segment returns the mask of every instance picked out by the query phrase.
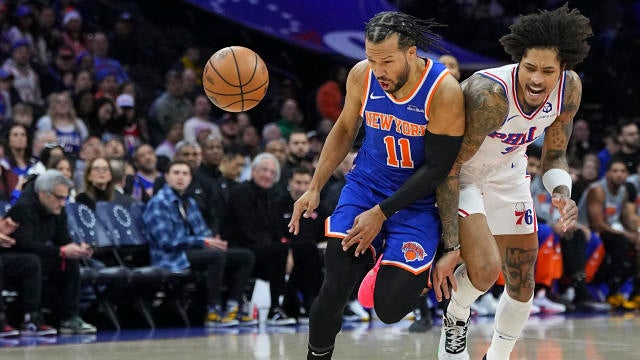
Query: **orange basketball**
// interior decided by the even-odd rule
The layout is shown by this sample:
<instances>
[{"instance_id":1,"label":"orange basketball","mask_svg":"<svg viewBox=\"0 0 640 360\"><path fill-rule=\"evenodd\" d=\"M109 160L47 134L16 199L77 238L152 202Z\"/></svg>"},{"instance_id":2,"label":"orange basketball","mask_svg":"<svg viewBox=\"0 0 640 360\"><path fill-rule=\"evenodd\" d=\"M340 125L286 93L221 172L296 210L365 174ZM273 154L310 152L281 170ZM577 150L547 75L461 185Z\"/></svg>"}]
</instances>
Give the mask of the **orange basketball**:
<instances>
[{"instance_id":1,"label":"orange basketball","mask_svg":"<svg viewBox=\"0 0 640 360\"><path fill-rule=\"evenodd\" d=\"M205 65L203 73L203 86L206 94L213 104L225 111L234 112L246 111L256 106L265 96L269 82L269 76L267 68L262 59L253 51L247 48L238 46L230 46L222 49L213 54Z\"/></svg>"}]
</instances>

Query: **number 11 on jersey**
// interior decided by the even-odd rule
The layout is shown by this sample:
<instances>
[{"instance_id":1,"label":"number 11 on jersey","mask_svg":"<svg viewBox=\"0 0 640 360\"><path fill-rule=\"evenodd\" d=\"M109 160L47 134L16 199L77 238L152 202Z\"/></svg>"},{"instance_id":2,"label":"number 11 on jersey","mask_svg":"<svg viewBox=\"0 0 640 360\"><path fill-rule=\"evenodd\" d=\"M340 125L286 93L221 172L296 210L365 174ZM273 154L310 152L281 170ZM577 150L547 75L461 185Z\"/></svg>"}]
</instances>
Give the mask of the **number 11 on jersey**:
<instances>
[{"instance_id":1,"label":"number 11 on jersey","mask_svg":"<svg viewBox=\"0 0 640 360\"><path fill-rule=\"evenodd\" d=\"M398 158L397 153L396 140L394 136L389 135L383 138L386 147L387 153L387 164L388 166L404 168L414 168L414 163L411 157L410 143L408 138L401 138L397 140L397 142L400 148L400 161Z\"/></svg>"}]
</instances>

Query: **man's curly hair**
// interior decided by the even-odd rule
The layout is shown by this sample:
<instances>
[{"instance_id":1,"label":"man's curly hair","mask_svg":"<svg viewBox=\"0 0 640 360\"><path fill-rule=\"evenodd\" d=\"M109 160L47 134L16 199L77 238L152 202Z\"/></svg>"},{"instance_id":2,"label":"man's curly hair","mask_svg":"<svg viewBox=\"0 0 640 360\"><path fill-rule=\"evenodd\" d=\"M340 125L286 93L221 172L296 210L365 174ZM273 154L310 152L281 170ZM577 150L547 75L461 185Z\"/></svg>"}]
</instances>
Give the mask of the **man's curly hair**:
<instances>
[{"instance_id":1,"label":"man's curly hair","mask_svg":"<svg viewBox=\"0 0 640 360\"><path fill-rule=\"evenodd\" d=\"M577 64L581 63L588 54L590 49L587 39L593 35L589 19L581 14L577 9L569 9L568 4L552 11L542 10L535 14L521 16L517 22L510 26L510 33L502 37L500 41L505 51L511 56L513 60L519 62L527 50L533 48L549 48L557 50L560 63L568 70L573 69Z\"/></svg>"}]
</instances>

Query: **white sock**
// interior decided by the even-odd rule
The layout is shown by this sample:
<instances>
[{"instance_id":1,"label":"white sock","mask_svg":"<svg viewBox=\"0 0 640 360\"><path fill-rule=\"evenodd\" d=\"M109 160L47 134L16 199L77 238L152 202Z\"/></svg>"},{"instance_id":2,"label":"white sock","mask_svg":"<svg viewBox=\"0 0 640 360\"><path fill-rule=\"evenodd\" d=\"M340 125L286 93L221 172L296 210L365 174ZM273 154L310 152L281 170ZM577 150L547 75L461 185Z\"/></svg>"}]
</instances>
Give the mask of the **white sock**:
<instances>
[{"instance_id":1,"label":"white sock","mask_svg":"<svg viewBox=\"0 0 640 360\"><path fill-rule=\"evenodd\" d=\"M452 292L451 300L447 308L447 313L458 319L465 320L470 316L470 305L480 296L485 292L476 289L469 279L467 272L466 265L463 264L455 270L454 274L458 290Z\"/></svg>"},{"instance_id":2,"label":"white sock","mask_svg":"<svg viewBox=\"0 0 640 360\"><path fill-rule=\"evenodd\" d=\"M487 360L508 360L511 352L528 319L533 300L533 296L526 302L522 302L512 299L505 290L500 298L495 317L495 324L493 338L487 353Z\"/></svg>"}]
</instances>

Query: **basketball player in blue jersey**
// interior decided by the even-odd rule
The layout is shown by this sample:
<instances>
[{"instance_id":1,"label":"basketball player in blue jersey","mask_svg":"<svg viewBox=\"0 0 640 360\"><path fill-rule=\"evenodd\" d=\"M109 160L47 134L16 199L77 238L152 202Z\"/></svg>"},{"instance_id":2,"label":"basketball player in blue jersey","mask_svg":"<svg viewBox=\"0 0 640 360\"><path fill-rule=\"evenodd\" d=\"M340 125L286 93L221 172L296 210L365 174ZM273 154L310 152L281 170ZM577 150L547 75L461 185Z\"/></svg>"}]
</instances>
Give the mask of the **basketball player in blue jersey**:
<instances>
[{"instance_id":1,"label":"basketball player in blue jersey","mask_svg":"<svg viewBox=\"0 0 640 360\"><path fill-rule=\"evenodd\" d=\"M309 189L295 204L289 228L297 234L300 216L310 216L319 203L320 190L351 148L360 126L365 126L365 137L340 198L336 209L326 223L326 276L319 295L311 309L308 359L330 359L334 350L335 338L341 327L343 309L353 289L381 252L373 299L377 315L385 323L398 322L412 309L418 296L427 284L429 270L442 235L455 263L459 256L457 232L457 200L444 199L436 209L434 192L439 184L447 177L460 147L464 130L464 105L461 87L443 64L417 56L417 49L436 43L438 37L430 31L437 24L397 12L385 12L376 15L367 23L365 33L366 59L355 65L348 74L345 104L340 116L327 138ZM346 243L348 232L362 215L380 218L380 226ZM438 212L444 209L452 221L441 224ZM401 195L388 200L393 192ZM453 265L449 272L453 279Z\"/></svg>"}]
</instances>

